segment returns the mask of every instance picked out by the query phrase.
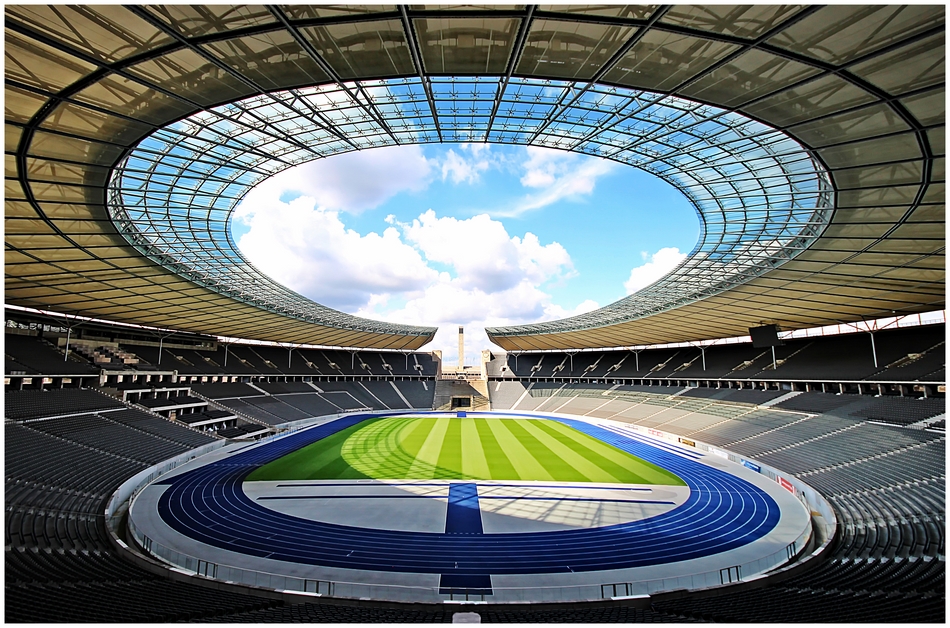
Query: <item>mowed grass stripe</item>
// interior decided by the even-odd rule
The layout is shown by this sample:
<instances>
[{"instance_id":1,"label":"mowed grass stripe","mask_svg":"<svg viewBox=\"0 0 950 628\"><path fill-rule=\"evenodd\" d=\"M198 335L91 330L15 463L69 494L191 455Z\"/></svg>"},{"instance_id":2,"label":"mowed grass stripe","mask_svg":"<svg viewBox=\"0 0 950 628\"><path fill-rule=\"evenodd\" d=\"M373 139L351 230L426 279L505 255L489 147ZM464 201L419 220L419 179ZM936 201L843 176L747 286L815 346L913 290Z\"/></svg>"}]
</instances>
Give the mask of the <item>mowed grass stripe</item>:
<instances>
[{"instance_id":1,"label":"mowed grass stripe","mask_svg":"<svg viewBox=\"0 0 950 628\"><path fill-rule=\"evenodd\" d=\"M400 477L394 479L404 479L412 477L411 472L421 473L423 478L436 478L437 466L431 462L420 457L420 453L425 446L432 434L432 429L435 423L435 419L429 418L406 417L407 425L400 431L397 446L401 453L412 459Z\"/></svg>"},{"instance_id":2,"label":"mowed grass stripe","mask_svg":"<svg viewBox=\"0 0 950 628\"><path fill-rule=\"evenodd\" d=\"M505 425L545 469L550 476L552 480L559 481L585 482L594 480L598 475L592 466L593 476L586 474L561 456L558 452L554 451L538 438L536 433L528 428L533 420L506 420ZM569 450L564 453L571 454ZM606 481L602 479L598 481Z\"/></svg>"},{"instance_id":3,"label":"mowed grass stripe","mask_svg":"<svg viewBox=\"0 0 950 628\"><path fill-rule=\"evenodd\" d=\"M489 465L476 424L475 418L458 419L461 429L461 470L465 479L492 479L491 465Z\"/></svg>"},{"instance_id":4,"label":"mowed grass stripe","mask_svg":"<svg viewBox=\"0 0 950 628\"><path fill-rule=\"evenodd\" d=\"M671 474L657 476L654 472L657 468L644 461L603 442L585 434L578 438L577 431L566 425L551 421L543 421L537 423L537 428L543 430L552 438L573 449L584 458L594 462L607 473L617 478L621 483L671 483L676 484L680 481Z\"/></svg>"},{"instance_id":5,"label":"mowed grass stripe","mask_svg":"<svg viewBox=\"0 0 950 628\"><path fill-rule=\"evenodd\" d=\"M644 460L640 459L586 434L580 433L583 438L578 438L578 431L562 423L542 420L532 423L538 428L548 433L555 439L579 452L585 458L596 461L599 466L625 483L634 483L680 485L686 485L681 479L664 469Z\"/></svg>"},{"instance_id":6,"label":"mowed grass stripe","mask_svg":"<svg viewBox=\"0 0 950 628\"><path fill-rule=\"evenodd\" d=\"M408 471L408 478L435 478L438 471L436 462L442 449L448 426L447 422L434 419L423 419L430 422L431 428L423 444L416 455L416 459Z\"/></svg>"},{"instance_id":7,"label":"mowed grass stripe","mask_svg":"<svg viewBox=\"0 0 950 628\"><path fill-rule=\"evenodd\" d=\"M481 420L473 420L480 444L486 459L491 461L487 478L496 480L515 479L519 477L513 465L491 429L489 421Z\"/></svg>"},{"instance_id":8,"label":"mowed grass stripe","mask_svg":"<svg viewBox=\"0 0 950 628\"><path fill-rule=\"evenodd\" d=\"M408 417L402 416L370 419L313 443L259 468L248 476L248 480L389 479L396 480L457 479L476 479L578 482L597 482L684 485L675 475L562 423L541 419L499 418L462 418Z\"/></svg>"},{"instance_id":9,"label":"mowed grass stripe","mask_svg":"<svg viewBox=\"0 0 950 628\"><path fill-rule=\"evenodd\" d=\"M459 420L446 419L438 419L445 424L445 433L440 451L438 455L437 464L439 468L439 473L436 477L447 479L458 478L463 479L462 455L461 425Z\"/></svg>"},{"instance_id":10,"label":"mowed grass stripe","mask_svg":"<svg viewBox=\"0 0 950 628\"><path fill-rule=\"evenodd\" d=\"M372 477L387 478L404 478L415 460L414 456L408 454L399 447L399 437L401 432L413 424L411 419L397 418L392 421L381 421L371 424L366 430L360 430L348 439L341 450L344 460L358 470Z\"/></svg>"},{"instance_id":11,"label":"mowed grass stripe","mask_svg":"<svg viewBox=\"0 0 950 628\"><path fill-rule=\"evenodd\" d=\"M331 435L311 445L290 453L255 470L248 477L248 481L292 479L314 479L324 477L339 477L349 479L368 477L362 474L356 475L338 475L351 468L342 455L342 448L347 439L358 430L366 427L366 421ZM321 445L316 452L314 445Z\"/></svg>"},{"instance_id":12,"label":"mowed grass stripe","mask_svg":"<svg viewBox=\"0 0 950 628\"><path fill-rule=\"evenodd\" d=\"M617 465L581 441L565 442L557 438L545 430L541 424L547 421L539 421L529 420L521 423L522 428L530 433L544 446L560 459L565 464L577 472L581 478L591 482L625 483L632 482L628 478L634 475L629 470Z\"/></svg>"},{"instance_id":13,"label":"mowed grass stripe","mask_svg":"<svg viewBox=\"0 0 950 628\"><path fill-rule=\"evenodd\" d=\"M510 425L517 420L494 419L486 421L496 439L514 468L517 477L511 478L500 478L498 479L535 480L554 480L556 476L552 475L544 465L536 459L531 450L519 440L519 436L510 429Z\"/></svg>"},{"instance_id":14,"label":"mowed grass stripe","mask_svg":"<svg viewBox=\"0 0 950 628\"><path fill-rule=\"evenodd\" d=\"M432 419L421 418L410 418L406 419L408 425L400 432L399 439L399 446L408 456L417 457L431 430Z\"/></svg>"}]
</instances>

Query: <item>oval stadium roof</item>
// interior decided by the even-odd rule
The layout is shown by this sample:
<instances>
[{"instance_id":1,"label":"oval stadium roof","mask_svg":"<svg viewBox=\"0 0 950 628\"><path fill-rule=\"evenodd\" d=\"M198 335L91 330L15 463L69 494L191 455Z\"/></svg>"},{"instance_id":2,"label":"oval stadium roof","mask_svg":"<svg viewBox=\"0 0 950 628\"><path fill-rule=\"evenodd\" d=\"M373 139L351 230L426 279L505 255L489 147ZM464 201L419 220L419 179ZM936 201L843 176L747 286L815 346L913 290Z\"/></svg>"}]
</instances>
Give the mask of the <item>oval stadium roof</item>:
<instances>
[{"instance_id":1,"label":"oval stadium roof","mask_svg":"<svg viewBox=\"0 0 950 628\"><path fill-rule=\"evenodd\" d=\"M944 307L944 6L492 6L6 6L6 298L8 303L107 319L251 339L358 347L416 349L432 339L435 328L387 324L335 312L277 285L245 261L229 238L230 211L249 187L288 166L352 150L393 144L465 141L541 145L597 155L651 171L684 191L702 217L702 237L688 260L661 281L604 309L558 321L488 330L492 339L507 350L609 347L736 336L765 321L791 329Z\"/></svg>"}]
</instances>

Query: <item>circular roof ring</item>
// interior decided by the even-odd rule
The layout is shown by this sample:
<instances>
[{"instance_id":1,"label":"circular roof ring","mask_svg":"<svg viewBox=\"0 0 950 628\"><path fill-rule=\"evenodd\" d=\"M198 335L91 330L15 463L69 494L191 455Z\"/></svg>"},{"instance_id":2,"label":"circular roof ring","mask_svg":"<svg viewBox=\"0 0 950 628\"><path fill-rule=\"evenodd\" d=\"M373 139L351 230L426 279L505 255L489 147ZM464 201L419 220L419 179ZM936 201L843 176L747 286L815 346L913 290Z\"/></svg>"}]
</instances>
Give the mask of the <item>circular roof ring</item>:
<instances>
[{"instance_id":1,"label":"circular roof ring","mask_svg":"<svg viewBox=\"0 0 950 628\"><path fill-rule=\"evenodd\" d=\"M809 247L830 222L834 209L834 192L827 171L812 153L785 133L733 111L664 94L612 86L538 79L511 79L493 125L487 117L460 115L451 130L451 139L541 146L589 154L642 169L667 181L689 198L701 219L700 239L687 259L665 277L640 292L593 312L558 321L490 330L496 338L538 330L549 332L572 331L635 320L721 293L777 267ZM440 130L426 111L426 95L419 78L364 81L351 90L369 95L382 118L372 119L335 84L267 93L205 110L161 128L140 141L113 170L108 189L108 211L119 232L143 254L200 285L230 297L297 318L394 333L425 333L427 328L381 323L351 316L314 303L269 279L246 260L230 237L231 213L245 194L259 182L294 165L356 150L401 144L430 143L448 139L445 119ZM489 107L502 79L463 76L434 79L436 93L453 93L453 104L462 111ZM572 123L542 124L551 108L570 100L560 117Z\"/></svg>"}]
</instances>

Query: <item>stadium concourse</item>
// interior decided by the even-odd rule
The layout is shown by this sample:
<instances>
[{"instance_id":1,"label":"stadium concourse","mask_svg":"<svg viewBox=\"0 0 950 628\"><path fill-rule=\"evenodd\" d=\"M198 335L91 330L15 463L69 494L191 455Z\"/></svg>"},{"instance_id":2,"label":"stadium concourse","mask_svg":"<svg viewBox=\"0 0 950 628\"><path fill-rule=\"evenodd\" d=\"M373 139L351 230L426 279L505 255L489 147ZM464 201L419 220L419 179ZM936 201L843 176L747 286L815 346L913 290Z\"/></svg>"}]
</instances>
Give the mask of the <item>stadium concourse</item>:
<instances>
[{"instance_id":1,"label":"stadium concourse","mask_svg":"<svg viewBox=\"0 0 950 628\"><path fill-rule=\"evenodd\" d=\"M485 621L945 622L945 59L944 6L322 5L217 5L5 5L5 38L5 619L10 622L245 621L449 621L462 610ZM385 323L337 312L280 286L245 261L230 237L231 211L252 186L293 165L368 147L437 142L488 142L549 147L598 156L650 172L678 188L697 209L702 235L686 260L664 278L625 299L578 317L488 330L500 350L486 355L479 379L451 386L436 355L424 351L436 328ZM430 501L435 531L377 530L359 547L352 520L308 522L312 529L349 535L321 556L281 555L281 562L368 573L365 550L385 535L422 534L428 562L441 541L488 566L456 578L440 563L405 572L441 576L429 603L405 605L329 579L283 576L179 551L140 533L133 498L188 490L245 506L250 485L238 474L265 473L268 452L336 443L317 479L291 482L380 481L376 445L395 443L406 481L450 481ZM533 484L522 495L576 514L611 455L636 457L627 467L673 474L657 487L623 476L609 488L666 491L661 504L620 505L605 525L503 532L542 544L551 535L615 534L683 516L708 494L685 467L748 482L808 514L810 534L763 569L742 569L725 555L715 571L681 573L692 585L649 588L624 551L607 552L586 574L618 565L623 578L593 580L583 594L535 605L493 600L499 577L529 573L545 550L507 566L478 548L498 529L483 482L562 482L539 471L579 455L593 465L570 494ZM492 460L510 459L519 446L537 463L534 473L475 479L463 448L446 443L451 430L475 430L485 453L503 418L460 423L459 407L490 409L514 420ZM415 416L404 430L332 440L360 416ZM756 327L782 331L763 345L744 340ZM803 330L850 323L855 333L813 335ZM300 515L291 505L266 510L274 522ZM264 530L252 528L244 550L268 545ZM449 423L426 423L424 411L454 411ZM203 513L171 510L170 524ZM535 516L526 525L569 525ZM719 495L759 494L736 485ZM408 551L388 564L415 564Z\"/></svg>"}]
</instances>

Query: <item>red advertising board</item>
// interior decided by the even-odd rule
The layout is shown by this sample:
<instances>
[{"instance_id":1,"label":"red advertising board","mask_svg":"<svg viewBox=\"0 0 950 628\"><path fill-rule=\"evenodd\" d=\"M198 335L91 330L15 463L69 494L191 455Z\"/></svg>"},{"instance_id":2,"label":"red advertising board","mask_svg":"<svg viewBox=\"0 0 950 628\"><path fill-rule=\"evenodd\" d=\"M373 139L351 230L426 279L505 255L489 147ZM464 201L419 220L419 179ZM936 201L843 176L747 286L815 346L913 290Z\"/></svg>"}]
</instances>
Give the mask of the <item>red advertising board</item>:
<instances>
[{"instance_id":1,"label":"red advertising board","mask_svg":"<svg viewBox=\"0 0 950 628\"><path fill-rule=\"evenodd\" d=\"M788 481L784 478L780 477L778 479L782 487L791 492L794 493L794 486Z\"/></svg>"}]
</instances>

